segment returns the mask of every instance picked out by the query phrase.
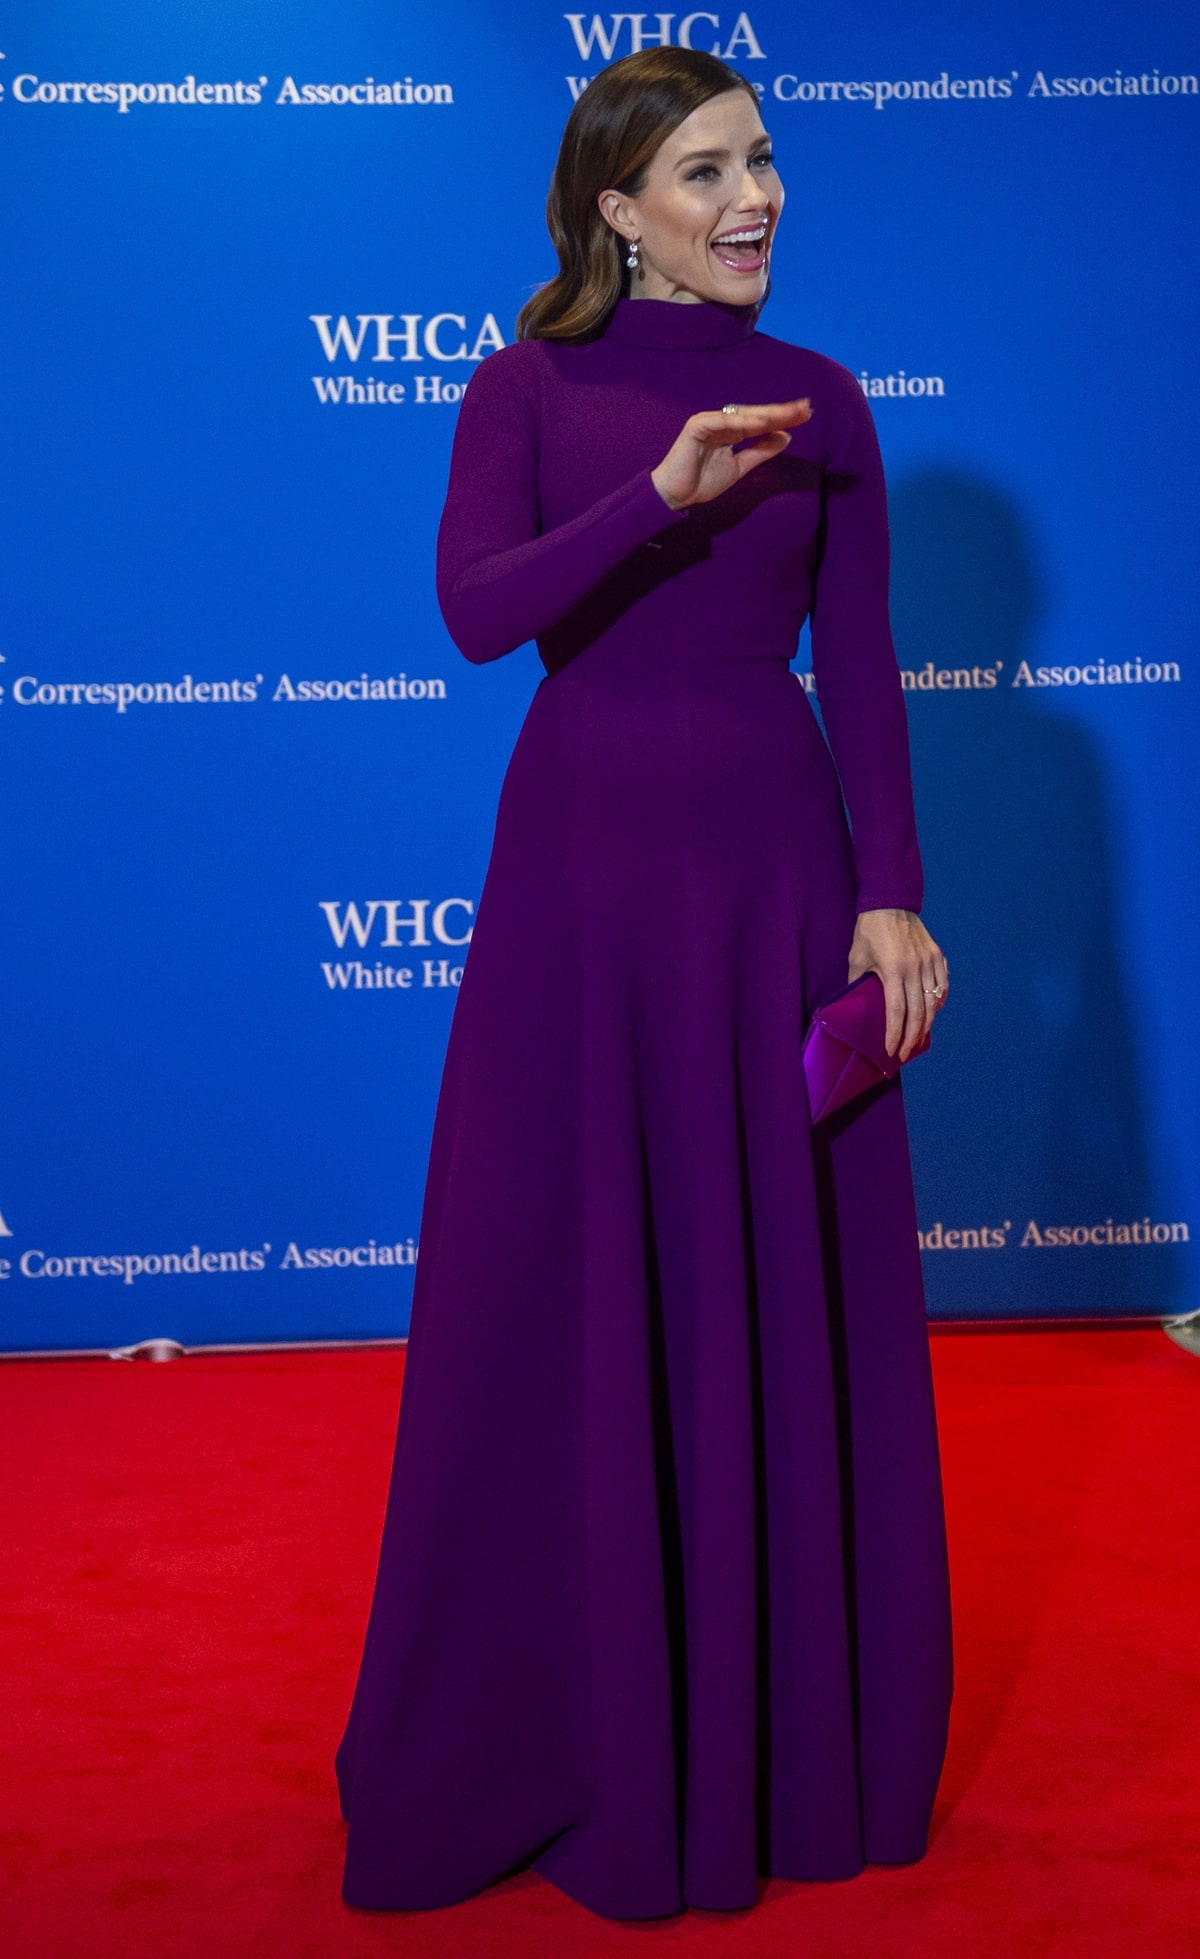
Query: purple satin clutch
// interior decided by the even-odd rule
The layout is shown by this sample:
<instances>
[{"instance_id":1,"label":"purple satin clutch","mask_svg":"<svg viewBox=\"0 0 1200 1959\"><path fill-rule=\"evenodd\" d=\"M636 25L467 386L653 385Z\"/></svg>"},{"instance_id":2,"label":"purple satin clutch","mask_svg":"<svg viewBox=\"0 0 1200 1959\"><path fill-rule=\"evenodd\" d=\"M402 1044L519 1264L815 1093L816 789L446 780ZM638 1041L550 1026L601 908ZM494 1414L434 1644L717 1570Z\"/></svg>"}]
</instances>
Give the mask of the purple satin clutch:
<instances>
[{"instance_id":1,"label":"purple satin clutch","mask_svg":"<svg viewBox=\"0 0 1200 1959\"><path fill-rule=\"evenodd\" d=\"M802 1054L812 1121L816 1123L882 1080L895 1078L901 1066L898 1056L886 1053L886 1001L883 982L873 970L862 975L834 997L815 1009L804 1039ZM927 1051L931 1044L928 1033L909 1059Z\"/></svg>"}]
</instances>

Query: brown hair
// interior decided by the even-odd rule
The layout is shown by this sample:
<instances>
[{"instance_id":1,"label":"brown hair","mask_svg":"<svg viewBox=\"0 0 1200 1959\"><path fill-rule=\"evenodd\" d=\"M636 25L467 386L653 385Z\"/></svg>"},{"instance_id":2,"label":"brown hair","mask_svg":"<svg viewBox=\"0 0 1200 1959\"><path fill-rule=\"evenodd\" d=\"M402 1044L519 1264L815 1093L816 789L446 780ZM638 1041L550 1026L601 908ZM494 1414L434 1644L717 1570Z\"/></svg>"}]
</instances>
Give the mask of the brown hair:
<instances>
[{"instance_id":1,"label":"brown hair","mask_svg":"<svg viewBox=\"0 0 1200 1959\"><path fill-rule=\"evenodd\" d=\"M701 51L663 45L633 53L608 66L582 90L567 119L547 201L547 223L561 269L522 306L516 321L517 339L586 340L599 335L618 299L627 294L626 241L607 223L596 202L601 191L610 187L634 197L643 189L649 164L663 141L701 104L736 87L748 90L757 109L759 98L752 84L721 59Z\"/></svg>"}]
</instances>

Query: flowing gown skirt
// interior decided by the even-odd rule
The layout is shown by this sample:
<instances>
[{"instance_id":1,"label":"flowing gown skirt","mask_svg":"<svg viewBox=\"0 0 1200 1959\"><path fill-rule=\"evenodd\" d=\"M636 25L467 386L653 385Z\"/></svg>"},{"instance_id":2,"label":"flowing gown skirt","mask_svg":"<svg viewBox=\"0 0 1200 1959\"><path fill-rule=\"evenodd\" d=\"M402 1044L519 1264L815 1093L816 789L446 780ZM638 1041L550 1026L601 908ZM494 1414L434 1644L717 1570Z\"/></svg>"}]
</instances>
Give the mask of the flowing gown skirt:
<instances>
[{"instance_id":1,"label":"flowing gown skirt","mask_svg":"<svg viewBox=\"0 0 1200 1959\"><path fill-rule=\"evenodd\" d=\"M626 1918L753 1904L757 1872L824 1880L922 1856L945 1743L952 1670L944 1526L915 1210L900 1080L879 1086L814 1132L807 1113L800 1047L810 1007L843 985L856 905L850 840L833 763L803 691L781 662L741 660L626 690L566 671L539 684L504 779L492 852L448 1043L422 1218L407 1371L379 1571L359 1681L336 1765L349 1830L343 1894L351 1905L394 1908L452 1903L526 1862L593 1911Z\"/></svg>"}]
</instances>

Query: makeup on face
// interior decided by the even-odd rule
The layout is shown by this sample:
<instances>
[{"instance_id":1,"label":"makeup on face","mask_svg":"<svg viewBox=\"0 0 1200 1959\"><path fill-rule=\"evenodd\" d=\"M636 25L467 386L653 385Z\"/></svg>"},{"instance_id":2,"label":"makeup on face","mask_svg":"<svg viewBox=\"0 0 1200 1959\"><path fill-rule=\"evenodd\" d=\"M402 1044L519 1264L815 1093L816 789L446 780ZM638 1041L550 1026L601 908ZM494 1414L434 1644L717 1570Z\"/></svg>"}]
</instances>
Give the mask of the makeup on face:
<instances>
[{"instance_id":1,"label":"makeup on face","mask_svg":"<svg viewBox=\"0 0 1200 1959\"><path fill-rule=\"evenodd\" d=\"M642 258L648 278L639 282L642 295L669 297L689 291L701 298L753 300L763 291L773 233L783 204L783 188L776 172L770 139L750 99L739 89L702 104L664 143L652 163L644 189L637 201L642 227Z\"/></svg>"}]
</instances>

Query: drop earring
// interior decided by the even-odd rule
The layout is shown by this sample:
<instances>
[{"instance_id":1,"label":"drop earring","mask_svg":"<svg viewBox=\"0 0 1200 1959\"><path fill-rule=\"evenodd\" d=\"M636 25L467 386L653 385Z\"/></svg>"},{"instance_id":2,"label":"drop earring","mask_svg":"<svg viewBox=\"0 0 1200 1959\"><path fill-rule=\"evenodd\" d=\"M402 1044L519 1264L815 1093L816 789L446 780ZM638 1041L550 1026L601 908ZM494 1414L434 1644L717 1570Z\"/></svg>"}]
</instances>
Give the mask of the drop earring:
<instances>
[{"instance_id":1,"label":"drop earring","mask_svg":"<svg viewBox=\"0 0 1200 1959\"><path fill-rule=\"evenodd\" d=\"M630 241L629 251L625 261L626 266L632 270L636 270L639 264L638 253L639 249L638 240Z\"/></svg>"}]
</instances>

